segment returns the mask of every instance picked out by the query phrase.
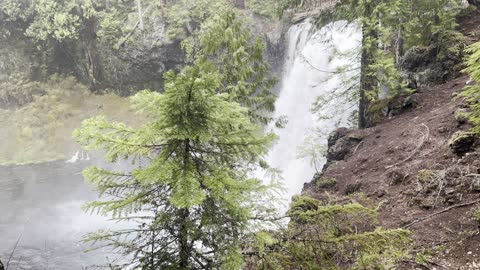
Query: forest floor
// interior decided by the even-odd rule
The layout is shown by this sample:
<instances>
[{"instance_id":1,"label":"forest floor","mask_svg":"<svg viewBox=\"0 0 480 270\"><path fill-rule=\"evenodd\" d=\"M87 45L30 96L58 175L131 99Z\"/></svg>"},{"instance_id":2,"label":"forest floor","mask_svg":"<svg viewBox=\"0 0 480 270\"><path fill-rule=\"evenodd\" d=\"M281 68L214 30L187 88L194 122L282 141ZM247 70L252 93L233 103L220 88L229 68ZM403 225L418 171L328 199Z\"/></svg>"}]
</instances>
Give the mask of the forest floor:
<instances>
[{"instance_id":1,"label":"forest floor","mask_svg":"<svg viewBox=\"0 0 480 270\"><path fill-rule=\"evenodd\" d=\"M471 216L477 204L469 204L480 200L480 148L463 156L456 155L449 146L449 140L456 131L468 130L469 125L458 120L454 113L466 105L461 99L452 98L464 88L469 76L462 76L444 84L421 89L415 94L416 106L386 120L374 127L364 130L351 131L349 136L362 139L360 143L351 149L350 153L342 160L331 164L324 172L325 177L334 177L338 182L334 188L320 189L311 184L307 184L304 190L304 195L320 198L325 191L340 195L350 194L352 188L365 194L376 202L382 204L379 217L381 225L388 228L406 227L411 230L415 254L421 254L426 260L421 264L413 258L405 262L401 269L480 269L480 223ZM480 12L476 12L459 19L461 31L466 35L469 43L480 40Z\"/></svg>"}]
</instances>

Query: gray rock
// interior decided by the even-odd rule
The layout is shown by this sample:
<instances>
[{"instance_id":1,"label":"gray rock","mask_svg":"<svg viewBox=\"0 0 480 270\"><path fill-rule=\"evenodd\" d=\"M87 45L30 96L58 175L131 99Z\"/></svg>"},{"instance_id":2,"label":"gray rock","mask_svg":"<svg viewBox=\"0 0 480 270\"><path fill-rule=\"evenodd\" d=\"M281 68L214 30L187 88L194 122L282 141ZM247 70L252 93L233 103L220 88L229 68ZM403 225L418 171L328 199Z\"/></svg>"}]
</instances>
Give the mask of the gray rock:
<instances>
[{"instance_id":1,"label":"gray rock","mask_svg":"<svg viewBox=\"0 0 480 270\"><path fill-rule=\"evenodd\" d=\"M351 130L344 128L340 128L335 131L331 133L328 139L328 149L326 157L327 159L327 164L331 163L331 162L343 160L353 149L357 145L364 139L362 137L350 132Z\"/></svg>"}]
</instances>

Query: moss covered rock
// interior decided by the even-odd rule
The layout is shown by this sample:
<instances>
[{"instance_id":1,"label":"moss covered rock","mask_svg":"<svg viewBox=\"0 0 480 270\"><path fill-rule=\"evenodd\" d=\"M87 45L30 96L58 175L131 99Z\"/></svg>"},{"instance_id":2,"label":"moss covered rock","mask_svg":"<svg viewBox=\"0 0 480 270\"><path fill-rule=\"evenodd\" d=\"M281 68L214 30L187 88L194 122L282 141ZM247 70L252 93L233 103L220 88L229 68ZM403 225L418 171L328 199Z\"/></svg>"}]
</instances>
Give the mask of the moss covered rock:
<instances>
[{"instance_id":1,"label":"moss covered rock","mask_svg":"<svg viewBox=\"0 0 480 270\"><path fill-rule=\"evenodd\" d=\"M449 142L450 147L456 154L461 156L468 152L469 152L473 151L473 147L476 140L476 136L475 133L471 132L457 131L459 132L454 133L451 138Z\"/></svg>"},{"instance_id":2,"label":"moss covered rock","mask_svg":"<svg viewBox=\"0 0 480 270\"><path fill-rule=\"evenodd\" d=\"M334 178L330 177L321 176L317 178L316 178L314 183L317 188L331 188L336 186L337 182L338 181Z\"/></svg>"}]
</instances>

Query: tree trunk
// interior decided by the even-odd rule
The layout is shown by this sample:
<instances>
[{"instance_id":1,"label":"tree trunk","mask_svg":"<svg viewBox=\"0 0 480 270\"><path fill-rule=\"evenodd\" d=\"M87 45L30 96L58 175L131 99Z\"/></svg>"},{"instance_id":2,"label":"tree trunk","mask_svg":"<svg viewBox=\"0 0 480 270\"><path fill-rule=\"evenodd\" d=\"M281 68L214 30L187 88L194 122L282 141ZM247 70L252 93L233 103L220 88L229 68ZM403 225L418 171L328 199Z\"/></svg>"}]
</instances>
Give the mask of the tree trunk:
<instances>
[{"instance_id":1,"label":"tree trunk","mask_svg":"<svg viewBox=\"0 0 480 270\"><path fill-rule=\"evenodd\" d=\"M360 91L359 95L360 97L359 106L359 113L358 126L361 130L368 127L368 113L369 101L367 97L366 92L372 89L373 83L372 76L368 74L370 72L369 67L371 63L371 58L370 49L366 49L367 38L365 37L370 33L367 33L365 25L362 28L363 39L362 37L362 44L361 67L360 87Z\"/></svg>"},{"instance_id":2,"label":"tree trunk","mask_svg":"<svg viewBox=\"0 0 480 270\"><path fill-rule=\"evenodd\" d=\"M362 47L361 64L360 87L360 91L359 95L360 99L359 104L359 116L358 125L361 130L368 127L370 123L368 110L369 108L369 100L367 96L367 91L373 90L375 85L375 76L371 74L369 67L373 62L374 52L376 48L373 46L376 46L367 40L370 39L376 39L376 33L369 26L364 24L362 27ZM364 17L369 18L372 14L373 8L377 3L378 0L375 0L370 3L366 4L365 12Z\"/></svg>"},{"instance_id":3,"label":"tree trunk","mask_svg":"<svg viewBox=\"0 0 480 270\"><path fill-rule=\"evenodd\" d=\"M188 223L189 210L187 209L181 209L180 212L180 219L181 225L180 223L179 238L179 252L180 264L179 262L180 269L188 269L191 250L190 244L189 243L188 230L187 221Z\"/></svg>"},{"instance_id":4,"label":"tree trunk","mask_svg":"<svg viewBox=\"0 0 480 270\"><path fill-rule=\"evenodd\" d=\"M139 19L139 27L143 32L144 28L143 17L142 11L142 7L141 0L137 0L137 7Z\"/></svg>"},{"instance_id":5,"label":"tree trunk","mask_svg":"<svg viewBox=\"0 0 480 270\"><path fill-rule=\"evenodd\" d=\"M97 49L97 41L96 26L96 22L94 18L93 18L86 22L86 32L84 36L85 40L84 45L85 54L86 58L86 68L90 83L90 88L95 92L99 90L99 81L101 74L99 55Z\"/></svg>"},{"instance_id":6,"label":"tree trunk","mask_svg":"<svg viewBox=\"0 0 480 270\"><path fill-rule=\"evenodd\" d=\"M189 216L190 214L189 209L179 209L179 216L180 220L179 221L180 225L179 232L179 252L180 264L179 262L180 269L188 269L189 261L191 254L192 249L189 243L189 230L188 226L189 220ZM190 159L189 152L190 154L190 140L186 139L184 142L184 154L183 158L184 166L184 174L187 169L187 165ZM191 100L193 87L191 87L188 96L188 102L190 103ZM187 116L190 116L190 111L187 111Z\"/></svg>"},{"instance_id":7,"label":"tree trunk","mask_svg":"<svg viewBox=\"0 0 480 270\"><path fill-rule=\"evenodd\" d=\"M398 30L397 37L395 44L395 45L396 65L399 66L400 64L401 58L403 57L404 51L404 45L403 30L403 26L400 26Z\"/></svg>"}]
</instances>

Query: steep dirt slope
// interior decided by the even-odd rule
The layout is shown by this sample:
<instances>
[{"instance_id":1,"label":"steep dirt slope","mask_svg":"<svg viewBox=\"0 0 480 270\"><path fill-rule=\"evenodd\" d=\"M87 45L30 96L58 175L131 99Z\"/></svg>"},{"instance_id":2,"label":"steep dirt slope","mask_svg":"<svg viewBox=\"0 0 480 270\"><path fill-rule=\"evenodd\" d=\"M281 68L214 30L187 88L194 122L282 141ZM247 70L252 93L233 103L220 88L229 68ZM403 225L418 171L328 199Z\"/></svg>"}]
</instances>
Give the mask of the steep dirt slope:
<instances>
[{"instance_id":1,"label":"steep dirt slope","mask_svg":"<svg viewBox=\"0 0 480 270\"><path fill-rule=\"evenodd\" d=\"M460 130L468 130L468 124L455 116L455 112L466 106L462 100L451 98L465 86L469 76L463 76L443 84L418 90L414 97L416 105L372 128L359 131L343 131L344 144L349 148L345 157L331 163L324 172L324 176L336 178L337 184L334 188L320 189L312 183L305 186L304 195L320 198L325 191L343 195L358 191L362 192L382 205L380 209L380 222L387 228L406 227L412 231L415 253L429 253L424 267L413 260L405 262L401 269L480 269L480 223L472 218L472 212L476 205L470 203L480 200L480 146L476 151L460 156L454 153L449 145L449 141L453 134ZM480 38L480 11L460 19L461 28L471 43Z\"/></svg>"}]
</instances>

